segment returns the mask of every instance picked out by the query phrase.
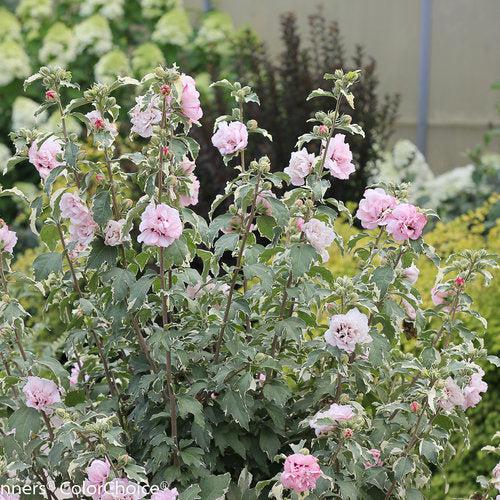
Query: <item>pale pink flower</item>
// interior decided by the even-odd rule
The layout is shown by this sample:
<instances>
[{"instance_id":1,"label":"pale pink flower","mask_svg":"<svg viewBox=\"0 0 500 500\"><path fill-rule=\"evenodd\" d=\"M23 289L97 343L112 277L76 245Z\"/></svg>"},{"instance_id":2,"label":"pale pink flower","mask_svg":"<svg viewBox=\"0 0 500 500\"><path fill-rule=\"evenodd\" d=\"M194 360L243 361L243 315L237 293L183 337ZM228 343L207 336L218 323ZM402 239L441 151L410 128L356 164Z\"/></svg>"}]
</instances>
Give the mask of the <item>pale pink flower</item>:
<instances>
[{"instance_id":1,"label":"pale pink flower","mask_svg":"<svg viewBox=\"0 0 500 500\"><path fill-rule=\"evenodd\" d=\"M179 198L179 202L182 207L186 207L191 205L193 206L198 204L199 198L200 183L197 177L193 174L189 174L188 177L189 182L188 186L189 192L188 194L180 194Z\"/></svg>"},{"instance_id":2,"label":"pale pink flower","mask_svg":"<svg viewBox=\"0 0 500 500\"><path fill-rule=\"evenodd\" d=\"M452 378L448 377L445 382L445 386L443 390L443 396L438 402L439 406L446 411L451 411L454 407L459 406L463 406L465 402L464 396L460 388Z\"/></svg>"},{"instance_id":3,"label":"pale pink flower","mask_svg":"<svg viewBox=\"0 0 500 500\"><path fill-rule=\"evenodd\" d=\"M93 131L98 132L102 130L109 132L114 139L118 135L118 131L115 123L111 123L108 119L102 117L99 111L95 110L90 112L85 115L89 121Z\"/></svg>"},{"instance_id":4,"label":"pale pink flower","mask_svg":"<svg viewBox=\"0 0 500 500\"><path fill-rule=\"evenodd\" d=\"M463 390L464 402L462 408L465 410L469 408L474 407L480 402L482 398L480 394L487 391L488 387L487 383L482 380L484 373L483 369L479 369L476 373L472 374L472 375L468 384Z\"/></svg>"},{"instance_id":5,"label":"pale pink flower","mask_svg":"<svg viewBox=\"0 0 500 500\"><path fill-rule=\"evenodd\" d=\"M280 478L282 484L284 488L290 489L298 493L303 493L307 491L315 489L317 480L323 475L318 462L317 458L312 455L305 455L300 453L296 453L288 456L285 461L284 468Z\"/></svg>"},{"instance_id":6,"label":"pale pink flower","mask_svg":"<svg viewBox=\"0 0 500 500\"><path fill-rule=\"evenodd\" d=\"M333 177L340 179L348 179L350 175L355 171L355 167L352 161L352 153L350 150L349 144L345 143L345 134L336 134L330 141L328 145L326 155L324 167L328 169Z\"/></svg>"},{"instance_id":7,"label":"pale pink flower","mask_svg":"<svg viewBox=\"0 0 500 500\"><path fill-rule=\"evenodd\" d=\"M298 217L295 219L295 223L298 230L302 232L303 231L303 227L305 222L303 218L302 217Z\"/></svg>"},{"instance_id":8,"label":"pale pink flower","mask_svg":"<svg viewBox=\"0 0 500 500\"><path fill-rule=\"evenodd\" d=\"M314 154L310 153L304 148L299 151L292 152L288 166L283 170L290 178L291 184L295 186L302 186L305 182L304 180L310 173L312 169L315 158Z\"/></svg>"},{"instance_id":9,"label":"pale pink flower","mask_svg":"<svg viewBox=\"0 0 500 500\"><path fill-rule=\"evenodd\" d=\"M87 480L89 484L96 485L104 485L109 477L111 466L108 460L109 459L101 460L96 459L91 462L86 471L87 475Z\"/></svg>"},{"instance_id":10,"label":"pale pink flower","mask_svg":"<svg viewBox=\"0 0 500 500\"><path fill-rule=\"evenodd\" d=\"M101 500L138 500L144 498L146 494L145 488L125 478L116 478L107 483L101 496Z\"/></svg>"},{"instance_id":11,"label":"pale pink flower","mask_svg":"<svg viewBox=\"0 0 500 500\"><path fill-rule=\"evenodd\" d=\"M162 113L159 106L160 102L159 96L155 95L148 100L145 95L136 97L136 104L130 111L132 127L130 131L137 133L140 137L149 138L152 134L152 127L161 122Z\"/></svg>"},{"instance_id":12,"label":"pale pink flower","mask_svg":"<svg viewBox=\"0 0 500 500\"><path fill-rule=\"evenodd\" d=\"M414 264L412 264L412 265L408 267L403 269L403 275L407 281L411 284L415 284L418 279L420 271L418 267Z\"/></svg>"},{"instance_id":13,"label":"pale pink flower","mask_svg":"<svg viewBox=\"0 0 500 500\"><path fill-rule=\"evenodd\" d=\"M188 75L182 74L180 78L183 86L181 101L181 108L183 115L187 117L191 123L195 123L198 124L203 114L200 104L199 93L196 88L194 79Z\"/></svg>"},{"instance_id":14,"label":"pale pink flower","mask_svg":"<svg viewBox=\"0 0 500 500\"><path fill-rule=\"evenodd\" d=\"M415 240L420 237L427 222L427 216L421 212L419 210L416 206L407 203L398 205L394 208L388 217L386 227L388 233L391 234L396 241L402 241L410 239Z\"/></svg>"},{"instance_id":15,"label":"pale pink flower","mask_svg":"<svg viewBox=\"0 0 500 500\"><path fill-rule=\"evenodd\" d=\"M74 363L71 369L71 372L69 380L71 386L79 384L78 383L79 378L81 370L79 365L78 363ZM87 381L89 380L89 376L85 374L84 380Z\"/></svg>"},{"instance_id":16,"label":"pale pink flower","mask_svg":"<svg viewBox=\"0 0 500 500\"><path fill-rule=\"evenodd\" d=\"M84 247L88 246L93 239L98 226L93 219L90 212L87 217L83 220L77 223L71 222L70 227L70 237L72 242L79 243Z\"/></svg>"},{"instance_id":17,"label":"pale pink flower","mask_svg":"<svg viewBox=\"0 0 500 500\"><path fill-rule=\"evenodd\" d=\"M10 253L12 253L14 247L18 241L16 233L8 228L7 224L0 218L0 252L3 251Z\"/></svg>"},{"instance_id":18,"label":"pale pink flower","mask_svg":"<svg viewBox=\"0 0 500 500\"><path fill-rule=\"evenodd\" d=\"M185 174L189 176L189 175L193 173L196 167L195 161L194 161L188 158L190 157L184 156L180 164L181 167Z\"/></svg>"},{"instance_id":19,"label":"pale pink flower","mask_svg":"<svg viewBox=\"0 0 500 500\"><path fill-rule=\"evenodd\" d=\"M146 245L162 247L168 247L181 236L183 228L182 223L179 216L179 212L174 208L162 203L157 205L151 203L142 214L139 229L141 232L137 238L138 242L142 242Z\"/></svg>"},{"instance_id":20,"label":"pale pink flower","mask_svg":"<svg viewBox=\"0 0 500 500\"><path fill-rule=\"evenodd\" d=\"M370 449L369 452L373 459L369 462L365 462L364 465L365 469L369 469L373 467L378 467L383 466L383 462L381 459L381 451L377 449Z\"/></svg>"},{"instance_id":21,"label":"pale pink flower","mask_svg":"<svg viewBox=\"0 0 500 500\"><path fill-rule=\"evenodd\" d=\"M416 319L416 311L415 309L407 300L403 299L402 302L402 304L404 308L409 319L413 321Z\"/></svg>"},{"instance_id":22,"label":"pale pink flower","mask_svg":"<svg viewBox=\"0 0 500 500\"><path fill-rule=\"evenodd\" d=\"M323 222L317 219L312 219L302 225L302 229L308 241L322 257L323 262L327 262L329 259L329 255L327 249L333 242L335 238L335 232Z\"/></svg>"},{"instance_id":23,"label":"pale pink flower","mask_svg":"<svg viewBox=\"0 0 500 500\"><path fill-rule=\"evenodd\" d=\"M260 373L258 376L258 378L259 382L263 384L266 381L267 377L265 373Z\"/></svg>"},{"instance_id":24,"label":"pale pink flower","mask_svg":"<svg viewBox=\"0 0 500 500\"><path fill-rule=\"evenodd\" d=\"M437 285L431 289L431 297L433 302L436 306L445 305L442 309L446 312L451 312L451 304L454 300L456 292L451 289L446 289L441 286L443 285Z\"/></svg>"},{"instance_id":25,"label":"pale pink flower","mask_svg":"<svg viewBox=\"0 0 500 500\"><path fill-rule=\"evenodd\" d=\"M59 389L57 385L53 381L35 376L29 376L26 383L23 388L23 392L26 397L26 406L34 408L40 411L44 411L46 413L51 413L51 406L61 401Z\"/></svg>"},{"instance_id":26,"label":"pale pink flower","mask_svg":"<svg viewBox=\"0 0 500 500\"><path fill-rule=\"evenodd\" d=\"M245 148L248 142L248 132L246 126L242 123L238 121L233 121L228 124L225 120L218 124L217 130L212 138L212 144L219 149L219 152L223 155L228 155L233 154Z\"/></svg>"},{"instance_id":27,"label":"pale pink flower","mask_svg":"<svg viewBox=\"0 0 500 500\"><path fill-rule=\"evenodd\" d=\"M39 147L34 140L29 149L28 156L29 160L35 167L39 173L41 178L45 180L53 169L63 164L62 162L57 159L57 155L62 154L62 148L60 140L54 136L49 136Z\"/></svg>"},{"instance_id":28,"label":"pale pink flower","mask_svg":"<svg viewBox=\"0 0 500 500\"><path fill-rule=\"evenodd\" d=\"M340 349L344 350L349 353L353 352L357 344L365 344L373 341L369 333L368 317L356 308L352 308L347 314L340 314L332 316L329 328L325 334L325 341L332 346L336 346Z\"/></svg>"},{"instance_id":29,"label":"pale pink flower","mask_svg":"<svg viewBox=\"0 0 500 500\"><path fill-rule=\"evenodd\" d=\"M500 461L494 468L492 472L492 482L494 487L499 491L500 491Z\"/></svg>"},{"instance_id":30,"label":"pale pink flower","mask_svg":"<svg viewBox=\"0 0 500 500\"><path fill-rule=\"evenodd\" d=\"M397 199L390 195L380 188L375 189L367 189L364 194L364 198L360 201L356 216L361 222L362 227L366 229L375 229L376 227L386 225L388 217L392 209L398 204Z\"/></svg>"},{"instance_id":31,"label":"pale pink flower","mask_svg":"<svg viewBox=\"0 0 500 500\"><path fill-rule=\"evenodd\" d=\"M179 494L176 487L172 489L164 489L156 492L152 494L151 499L152 500L175 500L178 496Z\"/></svg>"},{"instance_id":32,"label":"pale pink flower","mask_svg":"<svg viewBox=\"0 0 500 500\"><path fill-rule=\"evenodd\" d=\"M109 220L104 230L104 243L109 246L117 246L122 244L130 239L129 235L122 236L123 228L126 222L124 218L117 221L113 220Z\"/></svg>"},{"instance_id":33,"label":"pale pink flower","mask_svg":"<svg viewBox=\"0 0 500 500\"><path fill-rule=\"evenodd\" d=\"M13 494L3 493L0 487L0 500L20 500L20 495L16 494Z\"/></svg>"},{"instance_id":34,"label":"pale pink flower","mask_svg":"<svg viewBox=\"0 0 500 500\"><path fill-rule=\"evenodd\" d=\"M328 410L322 412L318 412L309 422L310 427L314 429L316 436L329 432L335 428L340 421L347 421L351 419L355 416L352 406L348 405L341 405L333 403Z\"/></svg>"},{"instance_id":35,"label":"pale pink flower","mask_svg":"<svg viewBox=\"0 0 500 500\"><path fill-rule=\"evenodd\" d=\"M267 215L271 216L273 212L271 203L268 198L276 198L275 194L268 190L263 190L257 195L256 200L256 207Z\"/></svg>"},{"instance_id":36,"label":"pale pink flower","mask_svg":"<svg viewBox=\"0 0 500 500\"><path fill-rule=\"evenodd\" d=\"M62 196L59 203L59 207L61 211L61 216L69 219L74 224L78 224L86 222L90 214L90 212L88 208L78 195L78 194L66 192Z\"/></svg>"}]
</instances>

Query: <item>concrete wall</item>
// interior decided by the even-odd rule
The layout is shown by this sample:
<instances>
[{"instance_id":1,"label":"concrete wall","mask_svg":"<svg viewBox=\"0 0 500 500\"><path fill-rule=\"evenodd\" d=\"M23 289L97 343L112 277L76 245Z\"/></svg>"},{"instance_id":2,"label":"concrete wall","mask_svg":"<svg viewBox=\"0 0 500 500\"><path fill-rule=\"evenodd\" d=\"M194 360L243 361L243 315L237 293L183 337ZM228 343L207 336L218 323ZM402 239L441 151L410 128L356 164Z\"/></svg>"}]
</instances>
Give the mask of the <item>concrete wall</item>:
<instances>
[{"instance_id":1,"label":"concrete wall","mask_svg":"<svg viewBox=\"0 0 500 500\"><path fill-rule=\"evenodd\" d=\"M500 101L500 92L490 90L491 84L500 80L500 0L433 0L430 73L429 117L427 159L436 173L466 163L465 150L476 145L489 124L500 121L495 109L496 103ZM272 50L279 51L279 15L289 10L296 13L302 30L306 31L308 14L313 13L318 5L322 5L326 18L338 20L348 53L360 42L377 61L381 85L383 91L401 93L402 100L395 138L403 137L415 141L417 117L420 28L420 0L214 0L213 5L229 13L238 27L249 23L262 37ZM185 0L187 7L202 8L206 2L200 0Z\"/></svg>"}]
</instances>

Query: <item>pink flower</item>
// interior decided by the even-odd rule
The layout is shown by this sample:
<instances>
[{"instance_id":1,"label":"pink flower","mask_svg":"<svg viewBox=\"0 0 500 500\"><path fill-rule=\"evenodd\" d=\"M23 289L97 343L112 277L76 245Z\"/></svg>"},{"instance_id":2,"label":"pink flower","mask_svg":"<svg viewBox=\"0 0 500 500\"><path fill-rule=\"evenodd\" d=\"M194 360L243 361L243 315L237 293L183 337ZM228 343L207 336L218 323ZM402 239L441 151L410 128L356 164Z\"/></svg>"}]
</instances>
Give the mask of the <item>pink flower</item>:
<instances>
[{"instance_id":1,"label":"pink flower","mask_svg":"<svg viewBox=\"0 0 500 500\"><path fill-rule=\"evenodd\" d=\"M350 175L355 171L355 167L352 161L352 153L348 144L345 143L345 134L336 134L330 141L328 145L324 167L328 169L333 177L340 179L348 179Z\"/></svg>"},{"instance_id":2,"label":"pink flower","mask_svg":"<svg viewBox=\"0 0 500 500\"><path fill-rule=\"evenodd\" d=\"M272 205L268 198L276 198L275 194L268 190L263 190L257 195L256 200L256 204L257 208L266 214L266 215L271 216L273 212L272 209Z\"/></svg>"},{"instance_id":3,"label":"pink flower","mask_svg":"<svg viewBox=\"0 0 500 500\"><path fill-rule=\"evenodd\" d=\"M394 208L388 218L386 227L389 234L391 234L396 241L402 241L410 239L415 240L420 237L427 222L427 218L425 214L421 213L414 205L404 203L399 205Z\"/></svg>"},{"instance_id":4,"label":"pink flower","mask_svg":"<svg viewBox=\"0 0 500 500\"><path fill-rule=\"evenodd\" d=\"M71 372L69 380L71 386L79 384L78 383L79 378L80 374L80 367L78 363L74 363L71 369ZM85 374L84 380L87 381L89 380L89 376Z\"/></svg>"},{"instance_id":5,"label":"pink flower","mask_svg":"<svg viewBox=\"0 0 500 500\"><path fill-rule=\"evenodd\" d=\"M409 319L413 321L416 319L416 311L415 309L407 300L403 299L402 301L402 305L404 308Z\"/></svg>"},{"instance_id":6,"label":"pink flower","mask_svg":"<svg viewBox=\"0 0 500 500\"><path fill-rule=\"evenodd\" d=\"M317 219L312 219L302 225L302 229L308 241L322 257L323 262L327 262L329 259L329 255L327 249L333 242L335 238L335 232L323 222Z\"/></svg>"},{"instance_id":7,"label":"pink flower","mask_svg":"<svg viewBox=\"0 0 500 500\"><path fill-rule=\"evenodd\" d=\"M0 218L0 251L4 251L12 254L14 247L18 241L16 233L8 228L7 224Z\"/></svg>"},{"instance_id":8,"label":"pink flower","mask_svg":"<svg viewBox=\"0 0 500 500\"><path fill-rule=\"evenodd\" d=\"M70 233L71 241L79 244L84 247L87 247L93 239L96 231L98 227L92 217L90 212L87 217L83 220L77 223L70 223Z\"/></svg>"},{"instance_id":9,"label":"pink flower","mask_svg":"<svg viewBox=\"0 0 500 500\"><path fill-rule=\"evenodd\" d=\"M298 217L295 219L295 223L297 228L301 233L303 231L303 227L305 222L303 218L302 217Z\"/></svg>"},{"instance_id":10,"label":"pink flower","mask_svg":"<svg viewBox=\"0 0 500 500\"><path fill-rule=\"evenodd\" d=\"M16 494L13 494L3 493L1 487L0 488L0 500L20 500L20 495Z\"/></svg>"},{"instance_id":11,"label":"pink flower","mask_svg":"<svg viewBox=\"0 0 500 500\"><path fill-rule=\"evenodd\" d=\"M87 480L89 484L96 485L104 485L109 477L111 466L108 460L100 460L96 459L89 465L86 471L87 475Z\"/></svg>"},{"instance_id":12,"label":"pink flower","mask_svg":"<svg viewBox=\"0 0 500 500\"><path fill-rule=\"evenodd\" d=\"M70 219L72 223L77 224L85 222L88 217L90 213L88 208L78 195L74 193L70 193L66 192L62 196L60 200L59 207L61 211L61 216Z\"/></svg>"},{"instance_id":13,"label":"pink flower","mask_svg":"<svg viewBox=\"0 0 500 500\"><path fill-rule=\"evenodd\" d=\"M455 296L455 292L451 289L444 289L441 285L437 285L431 289L431 296L433 303L437 306L441 305L446 304L442 309L446 312L451 312L451 304L453 301Z\"/></svg>"},{"instance_id":14,"label":"pink flower","mask_svg":"<svg viewBox=\"0 0 500 500\"><path fill-rule=\"evenodd\" d=\"M492 472L492 482L494 487L499 491L500 491L500 461L494 468Z\"/></svg>"},{"instance_id":15,"label":"pink flower","mask_svg":"<svg viewBox=\"0 0 500 500\"><path fill-rule=\"evenodd\" d=\"M265 373L260 373L258 376L258 381L263 384L266 381L267 377Z\"/></svg>"},{"instance_id":16,"label":"pink flower","mask_svg":"<svg viewBox=\"0 0 500 500\"><path fill-rule=\"evenodd\" d=\"M122 236L123 228L125 224L125 219L121 219L117 221L113 220L109 220L104 230L104 243L109 246L117 246L122 244L130 239L130 235Z\"/></svg>"},{"instance_id":17,"label":"pink flower","mask_svg":"<svg viewBox=\"0 0 500 500\"><path fill-rule=\"evenodd\" d=\"M26 406L34 408L40 411L44 411L45 413L49 413L52 411L51 406L61 401L59 389L57 385L53 381L35 376L28 376L27 382L23 388L23 392L26 397Z\"/></svg>"},{"instance_id":18,"label":"pink flower","mask_svg":"<svg viewBox=\"0 0 500 500\"><path fill-rule=\"evenodd\" d=\"M34 165L43 180L47 178L50 172L55 168L63 163L57 159L57 155L62 154L62 147L59 139L53 136L50 136L38 147L36 140L31 144L28 155L30 163Z\"/></svg>"},{"instance_id":19,"label":"pink flower","mask_svg":"<svg viewBox=\"0 0 500 500\"><path fill-rule=\"evenodd\" d=\"M164 489L156 492L151 496L151 500L175 500L178 496L179 494L176 487L172 489Z\"/></svg>"},{"instance_id":20,"label":"pink flower","mask_svg":"<svg viewBox=\"0 0 500 500\"><path fill-rule=\"evenodd\" d=\"M378 226L386 225L388 217L392 209L398 204L397 199L390 195L380 188L375 189L367 189L364 194L364 198L360 201L356 216L361 221L361 225L366 229L374 229Z\"/></svg>"},{"instance_id":21,"label":"pink flower","mask_svg":"<svg viewBox=\"0 0 500 500\"><path fill-rule=\"evenodd\" d=\"M189 176L189 175L193 173L196 167L195 161L191 160L186 156L184 156L180 164L181 167L184 173Z\"/></svg>"},{"instance_id":22,"label":"pink flower","mask_svg":"<svg viewBox=\"0 0 500 500\"><path fill-rule=\"evenodd\" d=\"M158 205L151 203L142 214L139 229L141 232L137 238L138 242L142 242L146 245L162 247L168 247L175 241L180 238L183 229L178 210L162 203Z\"/></svg>"},{"instance_id":23,"label":"pink flower","mask_svg":"<svg viewBox=\"0 0 500 500\"><path fill-rule=\"evenodd\" d=\"M482 399L480 393L486 392L488 388L487 383L482 380L484 373L483 369L479 369L478 372L474 373L471 377L468 385L463 389L464 402L462 406L463 410L476 406Z\"/></svg>"},{"instance_id":24,"label":"pink flower","mask_svg":"<svg viewBox=\"0 0 500 500\"><path fill-rule=\"evenodd\" d=\"M317 458L312 455L305 455L300 453L296 453L288 456L285 461L284 468L280 479L283 486L285 488L291 489L297 493L301 493L315 489L318 478L322 476L322 472L318 463Z\"/></svg>"},{"instance_id":25,"label":"pink flower","mask_svg":"<svg viewBox=\"0 0 500 500\"><path fill-rule=\"evenodd\" d=\"M140 137L149 138L152 134L152 127L161 122L162 113L159 107L159 96L151 96L149 100L146 96L140 96L136 97L136 104L130 111L132 127L130 131L137 133Z\"/></svg>"},{"instance_id":26,"label":"pink flower","mask_svg":"<svg viewBox=\"0 0 500 500\"><path fill-rule=\"evenodd\" d=\"M290 178L291 185L300 186L304 184L304 180L310 173L312 169L315 158L314 154L309 154L305 148L304 148L299 151L292 152L288 167L283 170Z\"/></svg>"},{"instance_id":27,"label":"pink flower","mask_svg":"<svg viewBox=\"0 0 500 500\"><path fill-rule=\"evenodd\" d=\"M372 461L368 462L365 462L364 465L365 469L370 469L368 468L383 466L383 462L381 459L381 451L377 449L370 449L369 452L370 453L372 457Z\"/></svg>"},{"instance_id":28,"label":"pink flower","mask_svg":"<svg viewBox=\"0 0 500 500\"><path fill-rule=\"evenodd\" d=\"M463 406L465 402L465 399L462 392L460 388L452 378L448 377L445 382L445 386L443 390L443 396L438 402L439 406L446 411L450 411L456 406Z\"/></svg>"},{"instance_id":29,"label":"pink flower","mask_svg":"<svg viewBox=\"0 0 500 500\"><path fill-rule=\"evenodd\" d=\"M457 287L462 287L465 283L465 279L462 277L459 276L455 278L454 282Z\"/></svg>"},{"instance_id":30,"label":"pink flower","mask_svg":"<svg viewBox=\"0 0 500 500\"><path fill-rule=\"evenodd\" d=\"M248 132L246 126L242 123L238 121L233 121L228 124L225 120L221 122L219 122L217 130L212 138L212 144L219 149L219 152L223 155L228 155L233 154L245 148L248 142Z\"/></svg>"},{"instance_id":31,"label":"pink flower","mask_svg":"<svg viewBox=\"0 0 500 500\"><path fill-rule=\"evenodd\" d=\"M407 281L411 284L415 284L418 279L420 271L418 267L414 264L412 264L412 265L408 267L403 269L403 275Z\"/></svg>"},{"instance_id":32,"label":"pink flower","mask_svg":"<svg viewBox=\"0 0 500 500\"><path fill-rule=\"evenodd\" d=\"M198 124L203 114L200 104L199 93L196 89L194 79L188 75L182 74L180 78L183 86L181 101L181 109L183 114L188 118L190 122Z\"/></svg>"},{"instance_id":33,"label":"pink flower","mask_svg":"<svg viewBox=\"0 0 500 500\"><path fill-rule=\"evenodd\" d=\"M179 197L179 202L182 207L193 205L197 205L199 198L200 183L198 179L194 174L188 175L189 185L188 184L189 194L181 194Z\"/></svg>"},{"instance_id":34,"label":"pink flower","mask_svg":"<svg viewBox=\"0 0 500 500\"><path fill-rule=\"evenodd\" d=\"M332 346L336 346L340 349L344 350L349 353L353 352L357 344L365 344L373 341L369 333L368 317L356 308L352 308L347 314L342 314L331 316L329 328L325 334L325 341Z\"/></svg>"},{"instance_id":35,"label":"pink flower","mask_svg":"<svg viewBox=\"0 0 500 500\"><path fill-rule=\"evenodd\" d=\"M322 412L318 412L309 422L310 427L314 429L316 436L329 432L337 426L339 422L352 419L355 415L352 406L348 405L341 405L333 403L328 410Z\"/></svg>"},{"instance_id":36,"label":"pink flower","mask_svg":"<svg viewBox=\"0 0 500 500\"><path fill-rule=\"evenodd\" d=\"M143 498L147 495L144 487L132 482L125 478L115 478L106 484L103 494L101 496L101 500L138 500Z\"/></svg>"},{"instance_id":37,"label":"pink flower","mask_svg":"<svg viewBox=\"0 0 500 500\"><path fill-rule=\"evenodd\" d=\"M85 115L89 121L91 126L94 131L104 130L110 133L113 138L117 136L118 132L115 124L104 118L102 116L97 110L93 110L95 111L90 112Z\"/></svg>"}]
</instances>

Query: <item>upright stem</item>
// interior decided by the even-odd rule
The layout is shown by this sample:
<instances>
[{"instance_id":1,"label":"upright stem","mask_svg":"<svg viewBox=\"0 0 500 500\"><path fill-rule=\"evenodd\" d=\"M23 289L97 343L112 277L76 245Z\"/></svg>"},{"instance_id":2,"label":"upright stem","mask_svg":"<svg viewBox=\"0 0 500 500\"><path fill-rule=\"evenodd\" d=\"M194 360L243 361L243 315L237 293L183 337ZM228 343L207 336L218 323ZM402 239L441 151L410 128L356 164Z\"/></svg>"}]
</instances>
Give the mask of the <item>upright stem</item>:
<instances>
[{"instance_id":1,"label":"upright stem","mask_svg":"<svg viewBox=\"0 0 500 500\"><path fill-rule=\"evenodd\" d=\"M4 264L3 253L4 252L0 251L0 279L4 293L7 294L8 290L7 286L7 282L4 270Z\"/></svg>"},{"instance_id":2,"label":"upright stem","mask_svg":"<svg viewBox=\"0 0 500 500\"><path fill-rule=\"evenodd\" d=\"M67 261L72 276L73 284L75 290L81 298L82 294L73 264L69 255L65 241L64 236L61 225L58 221L57 227L59 234L61 243L63 248L63 252Z\"/></svg>"},{"instance_id":3,"label":"upright stem","mask_svg":"<svg viewBox=\"0 0 500 500\"><path fill-rule=\"evenodd\" d=\"M49 435L49 439L51 442L51 444L54 440L54 433L52 425L48 416L44 411L41 411L42 416L48 431Z\"/></svg>"},{"instance_id":4,"label":"upright stem","mask_svg":"<svg viewBox=\"0 0 500 500\"><path fill-rule=\"evenodd\" d=\"M240 160L242 171L243 172L245 172L245 149L243 148L240 153ZM240 116L240 121L243 122L243 103L241 100L239 104Z\"/></svg>"},{"instance_id":5,"label":"upright stem","mask_svg":"<svg viewBox=\"0 0 500 500\"><path fill-rule=\"evenodd\" d=\"M333 123L328 137L325 145L321 162L321 169L323 169L326 161L326 158L329 144L333 136L333 134L336 128L335 123L338 117L341 98L341 96L340 95L337 99L336 106L334 114Z\"/></svg>"},{"instance_id":6,"label":"upright stem","mask_svg":"<svg viewBox=\"0 0 500 500\"><path fill-rule=\"evenodd\" d=\"M176 397L173 386L172 359L170 347L166 354L166 369L167 389L170 411L171 435L175 445L174 456L174 462L177 466L179 461L178 452L178 441L177 418L177 408ZM164 329L168 326L169 321L168 312L167 298L166 294L168 289L165 277L164 258L164 247L159 248L160 279L162 294L162 321Z\"/></svg>"},{"instance_id":7,"label":"upright stem","mask_svg":"<svg viewBox=\"0 0 500 500\"><path fill-rule=\"evenodd\" d=\"M28 363L28 359L22 343L22 341L19 333L19 329L17 326L15 329L15 337L16 343L19 349L19 351L23 360L27 366L27 371L29 375L32 375L33 373L29 364Z\"/></svg>"},{"instance_id":8,"label":"upright stem","mask_svg":"<svg viewBox=\"0 0 500 500\"><path fill-rule=\"evenodd\" d=\"M287 300L288 300L288 289L291 285L293 277L292 271L290 272L283 291L282 300L280 306L279 316L279 320L283 320L284 318ZM275 332L272 343L271 348L271 357L273 357L276 353L278 345L278 336L277 332Z\"/></svg>"},{"instance_id":9,"label":"upright stem","mask_svg":"<svg viewBox=\"0 0 500 500\"><path fill-rule=\"evenodd\" d=\"M257 177L254 194L249 215L245 227L243 237L241 241L238 253L236 265L233 271L227 302L223 318L223 320L215 346L214 362L218 364L221 346L228 320L233 296L237 279L242 267L242 260L244 251L254 216L256 207L256 202L259 191L261 176L260 172Z\"/></svg>"}]
</instances>

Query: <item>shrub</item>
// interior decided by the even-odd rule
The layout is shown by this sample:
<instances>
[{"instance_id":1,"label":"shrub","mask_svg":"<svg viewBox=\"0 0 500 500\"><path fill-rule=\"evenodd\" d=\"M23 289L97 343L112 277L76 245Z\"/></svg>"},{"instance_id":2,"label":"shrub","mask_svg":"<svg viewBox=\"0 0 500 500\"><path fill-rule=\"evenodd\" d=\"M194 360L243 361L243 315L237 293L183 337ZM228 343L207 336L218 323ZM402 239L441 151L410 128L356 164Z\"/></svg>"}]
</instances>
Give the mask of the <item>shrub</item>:
<instances>
[{"instance_id":1,"label":"shrub","mask_svg":"<svg viewBox=\"0 0 500 500\"><path fill-rule=\"evenodd\" d=\"M127 77L95 85L67 103L67 89L76 89L68 70L42 68L25 83L43 86L44 107L61 109L61 133L54 134L24 129L12 133L16 149L11 166L28 160L40 175L42 191L30 201L32 226L38 229L44 250L33 260L33 277L10 269L16 235L3 220L0 224L1 341L2 447L2 487L35 485L53 499L57 488L75 487L75 495L123 498L124 487L132 498L142 498L148 488L153 498L182 498L313 498L420 498L435 468L447 463L455 451L449 440L468 431L467 409L478 404L485 390L480 362L498 363L464 322L470 316L482 322L467 292L477 278L488 283L495 260L486 250L466 250L451 256L440 269L432 308L423 307L415 283L417 258L422 255L439 265L439 258L421 236L430 214L407 202L405 189L395 186L366 191L356 215L367 229L346 241L331 227L340 212L350 220L351 212L338 200L326 196L333 176L340 184L356 171L344 133L363 136L363 129L339 108L341 100L355 106L351 89L360 76L358 71L326 73L329 89L313 91L309 98L324 98L335 110L315 113L313 129L300 137L291 165L284 172L272 171L269 157L252 158L247 147L257 136L269 137L267 131L246 120L247 106L259 99L250 87L224 80L215 83L234 99L232 113L217 119L213 139L228 169L231 164L238 173L212 205L210 220L203 219L188 207L197 204L199 182L194 171L199 146L188 133L202 115L194 80L174 67L159 67L140 81ZM141 152L118 154L116 146L120 108L114 94L124 87L137 89L136 105L130 110L132 139L142 145ZM32 352L29 340L38 325L49 325L55 312L63 329L53 355ZM354 276L335 276L323 266L332 243L363 262ZM99 154L89 155L65 123L70 116L84 124ZM31 320L21 302L27 290L44 297L42 317ZM402 334L415 338L413 350L402 352ZM214 217L215 209L228 197L231 203L228 211ZM320 155L309 154L303 145L319 141ZM17 189L6 189L0 195L23 197ZM135 203L128 197L134 189L143 195ZM127 173L121 168L124 162L135 167Z\"/></svg>"}]
</instances>

